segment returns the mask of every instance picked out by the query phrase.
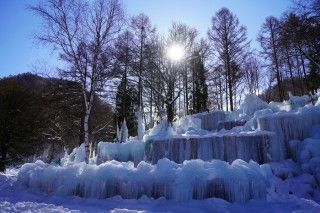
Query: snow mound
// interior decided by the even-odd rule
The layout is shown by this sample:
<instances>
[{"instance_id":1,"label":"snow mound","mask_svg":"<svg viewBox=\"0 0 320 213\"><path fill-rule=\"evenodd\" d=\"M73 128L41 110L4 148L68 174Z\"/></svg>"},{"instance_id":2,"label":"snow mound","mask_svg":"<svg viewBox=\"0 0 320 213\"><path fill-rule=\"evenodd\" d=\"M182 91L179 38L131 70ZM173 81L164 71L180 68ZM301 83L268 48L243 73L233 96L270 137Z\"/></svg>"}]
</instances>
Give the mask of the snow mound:
<instances>
[{"instance_id":1,"label":"snow mound","mask_svg":"<svg viewBox=\"0 0 320 213\"><path fill-rule=\"evenodd\" d=\"M98 165L89 165L84 163L72 164L63 167L46 164L41 161L25 164L20 169L17 180L23 186L44 192L48 194L71 195L101 199L118 195L126 199L135 199L140 198L144 195L148 197L157 198L162 197L181 201L193 199L203 199L213 197L218 197L233 202L245 202L251 199L265 199L270 172L270 168L265 165L260 167L257 163L251 161L247 163L241 160L237 160L230 164L226 162L218 160L214 160L210 162L205 162L201 160L196 160L186 161L182 164L177 164L167 159L162 159L154 166L143 161L136 167L131 163L122 163L115 161L111 161Z\"/></svg>"}]
</instances>

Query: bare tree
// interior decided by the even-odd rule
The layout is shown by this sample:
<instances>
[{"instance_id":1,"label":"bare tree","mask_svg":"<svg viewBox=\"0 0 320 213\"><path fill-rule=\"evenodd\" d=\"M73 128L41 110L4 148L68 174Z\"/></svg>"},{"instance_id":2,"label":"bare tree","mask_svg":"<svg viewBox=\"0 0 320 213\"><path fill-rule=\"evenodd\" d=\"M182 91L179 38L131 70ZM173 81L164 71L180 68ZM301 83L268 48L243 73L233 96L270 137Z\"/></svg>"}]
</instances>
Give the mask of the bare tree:
<instances>
[{"instance_id":1,"label":"bare tree","mask_svg":"<svg viewBox=\"0 0 320 213\"><path fill-rule=\"evenodd\" d=\"M265 59L270 62L269 63L265 65L274 73L277 80L277 84L280 102L284 100L284 92L282 82L283 76L280 68L281 64L280 51L280 43L279 45L280 39L280 23L278 19L274 17L268 17L265 21L258 36L258 41L259 41L262 48L261 54L263 55Z\"/></svg>"},{"instance_id":2,"label":"bare tree","mask_svg":"<svg viewBox=\"0 0 320 213\"><path fill-rule=\"evenodd\" d=\"M252 53L250 53L244 65L245 82L245 86L246 86L249 93L254 94L259 94L261 75L261 66L259 61L257 57Z\"/></svg>"},{"instance_id":3,"label":"bare tree","mask_svg":"<svg viewBox=\"0 0 320 213\"><path fill-rule=\"evenodd\" d=\"M138 99L139 111L143 112L143 83L142 76L145 75L147 60L148 48L151 44L153 40L155 34L156 28L152 26L150 18L142 13L138 15L131 18L130 28L133 35L133 47L132 51L134 56L133 65L133 70L138 79Z\"/></svg>"},{"instance_id":4,"label":"bare tree","mask_svg":"<svg viewBox=\"0 0 320 213\"><path fill-rule=\"evenodd\" d=\"M183 98L184 100L184 110L187 115L189 112L189 97L191 93L189 84L191 79L191 73L192 71L190 70L192 58L193 58L193 52L197 41L196 40L198 35L198 31L194 28L182 23L176 23L174 22L169 30L169 38L170 42L180 44L184 49L184 61L180 64L183 64L183 68L182 66L183 71L181 74L182 86L184 90L183 92L184 96Z\"/></svg>"},{"instance_id":5,"label":"bare tree","mask_svg":"<svg viewBox=\"0 0 320 213\"><path fill-rule=\"evenodd\" d=\"M249 43L247 40L247 32L246 27L240 25L238 18L226 8L221 8L212 18L212 24L211 28L208 32L208 36L209 40L213 46L214 50L214 55L220 62L223 66L226 76L226 83L227 91L229 99L230 109L232 112L234 109L234 91L238 75L236 72L242 69L234 69L241 65L246 55L247 48L249 47Z\"/></svg>"},{"instance_id":6,"label":"bare tree","mask_svg":"<svg viewBox=\"0 0 320 213\"><path fill-rule=\"evenodd\" d=\"M36 5L29 7L33 12L41 17L43 22L43 29L35 36L43 42L52 45L54 49L58 51L61 59L69 66L65 69L60 69L60 74L66 78L71 79L81 84L85 112L83 116L83 121L84 141L86 153L86 161L88 164L90 139L89 138L89 121L95 95L103 89L107 80L113 77L111 70L112 60L110 53L112 44L116 36L121 29L124 14L119 0L95 0L94 2L77 0L51 0L47 1L43 1Z\"/></svg>"}]
</instances>

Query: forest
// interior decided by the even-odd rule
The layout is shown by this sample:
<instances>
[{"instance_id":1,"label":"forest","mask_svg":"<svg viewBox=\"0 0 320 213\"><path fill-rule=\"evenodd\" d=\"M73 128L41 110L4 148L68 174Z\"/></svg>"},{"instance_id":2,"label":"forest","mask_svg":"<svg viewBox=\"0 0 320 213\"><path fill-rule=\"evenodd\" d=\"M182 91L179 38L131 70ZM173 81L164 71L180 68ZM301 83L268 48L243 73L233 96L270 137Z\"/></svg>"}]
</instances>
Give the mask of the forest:
<instances>
[{"instance_id":1,"label":"forest","mask_svg":"<svg viewBox=\"0 0 320 213\"><path fill-rule=\"evenodd\" d=\"M315 94L320 85L320 0L294 1L294 7L289 9L280 17L267 17L261 25L260 31L256 38L261 47L257 50L251 47L251 42L248 38L246 26L241 24L236 14L226 8L222 8L216 12L208 22L207 36L202 37L196 28L183 23L173 22L167 34L161 35L148 16L142 13L128 18L123 6L119 0L98 0L90 2L75 0L47 0L34 5L29 5L28 10L41 18L43 26L35 35L36 39L45 45L50 45L57 53L64 66L57 68L57 75L48 77L29 73L7 77L0 79L0 170L4 170L7 166L29 161L41 157L48 162L56 160L68 151L84 142L86 150L86 162L93 154L99 141L125 142L126 138L120 139L116 136L124 122L129 136L141 136L140 129L149 129L162 120L166 120L169 126L178 118L186 115L217 110L234 111L239 107L246 94L257 94L266 102L274 101L281 102L288 99L289 93L295 96L310 95ZM182 49L179 60L170 56L170 49L176 54Z\"/></svg>"}]
</instances>

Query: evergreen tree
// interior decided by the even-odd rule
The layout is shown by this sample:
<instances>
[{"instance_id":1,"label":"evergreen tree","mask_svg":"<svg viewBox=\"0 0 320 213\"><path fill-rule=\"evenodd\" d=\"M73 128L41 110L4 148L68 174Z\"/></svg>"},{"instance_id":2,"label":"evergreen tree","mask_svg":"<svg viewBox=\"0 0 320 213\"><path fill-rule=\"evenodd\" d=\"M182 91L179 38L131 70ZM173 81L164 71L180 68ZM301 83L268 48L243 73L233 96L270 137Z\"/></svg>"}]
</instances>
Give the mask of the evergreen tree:
<instances>
[{"instance_id":1,"label":"evergreen tree","mask_svg":"<svg viewBox=\"0 0 320 213\"><path fill-rule=\"evenodd\" d=\"M192 112L194 113L198 113L203 112L207 110L208 90L208 88L206 82L206 70L205 70L203 61L199 53L198 52L194 54L192 61L192 75L193 81L192 102L192 108L193 106Z\"/></svg>"},{"instance_id":2,"label":"evergreen tree","mask_svg":"<svg viewBox=\"0 0 320 213\"><path fill-rule=\"evenodd\" d=\"M0 84L0 171L4 171L6 166L16 164L22 162L27 157L34 153L38 148L40 136L38 114L39 116L39 109L29 107L32 103L36 103L40 98L31 97L30 93L23 88L15 79L8 79Z\"/></svg>"},{"instance_id":3,"label":"evergreen tree","mask_svg":"<svg viewBox=\"0 0 320 213\"><path fill-rule=\"evenodd\" d=\"M127 119L127 123L129 135L136 135L137 133L137 125L135 117L135 113L137 109L138 105L138 97L136 88L131 84L129 82L126 75L124 75L118 87L117 93L116 96L116 113L117 119L115 119L119 122L122 122Z\"/></svg>"}]
</instances>

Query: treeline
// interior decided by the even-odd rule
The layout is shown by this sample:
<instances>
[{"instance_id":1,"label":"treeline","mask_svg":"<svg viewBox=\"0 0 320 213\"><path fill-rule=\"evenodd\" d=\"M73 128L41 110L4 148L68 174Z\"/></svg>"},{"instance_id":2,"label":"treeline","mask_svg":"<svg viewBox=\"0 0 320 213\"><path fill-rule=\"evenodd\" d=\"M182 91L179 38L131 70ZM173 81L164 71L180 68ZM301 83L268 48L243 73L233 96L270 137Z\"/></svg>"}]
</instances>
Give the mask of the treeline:
<instances>
[{"instance_id":1,"label":"treeline","mask_svg":"<svg viewBox=\"0 0 320 213\"><path fill-rule=\"evenodd\" d=\"M0 171L4 170L6 165L15 165L36 158L40 158L45 161L50 162L62 156L65 148L71 150L75 147L80 145L83 131L81 121L83 113L83 102L81 98L81 90L79 84L71 81L53 78L46 78L27 73L11 77L0 79ZM90 133L92 137L92 142L96 143L102 140L109 140L113 138L115 133L113 126L113 120L114 114L110 105L106 104L99 98L95 96L95 102L90 123Z\"/></svg>"},{"instance_id":2,"label":"treeline","mask_svg":"<svg viewBox=\"0 0 320 213\"><path fill-rule=\"evenodd\" d=\"M252 93L259 95L267 101L282 101L288 98L289 91L294 95L312 94L320 87L320 68L319 64L320 40L320 17L319 0L308 1L294 1L294 8L287 11L280 17L267 17L261 27L257 40L260 45L261 50L255 50L250 47L250 42L247 37L247 29L239 21L236 15L226 8L222 8L212 17L211 25L206 38L200 38L197 29L182 23L173 23L166 37L160 36L148 17L143 14L132 17L126 20L123 28L116 40L113 50L115 58L114 69L121 80L116 92L116 109L118 124L126 117L131 135L136 135L135 111L140 111L144 113L146 125L153 127L155 117L162 117L161 113L164 109L167 113L167 118L170 123L175 116L179 116L217 109L231 111L237 108L245 94ZM172 63L165 53L171 44L180 44L184 49L185 55L181 61Z\"/></svg>"},{"instance_id":3,"label":"treeline","mask_svg":"<svg viewBox=\"0 0 320 213\"><path fill-rule=\"evenodd\" d=\"M276 94L271 94L267 92L266 96L268 100L274 99L282 102L287 96L287 91L291 91L295 95L300 95L313 93L319 88L320 82L320 33L320 0L313 0L311 1L296 1L294 10L286 12L281 18L272 17L268 17L263 24L258 39L261 45L262 49L261 55L266 63L264 63L267 70L268 78L268 88L272 87L274 80L276 83ZM287 82L290 82L289 86Z\"/></svg>"},{"instance_id":4,"label":"treeline","mask_svg":"<svg viewBox=\"0 0 320 213\"><path fill-rule=\"evenodd\" d=\"M88 159L93 138L89 125L94 109L96 96L101 95L115 107L115 124L120 126L125 119L131 136L137 135L136 113L143 115L144 124L147 128L153 126L156 121L166 119L169 127L176 117L211 110L235 110L246 93L261 94L269 100L284 100L289 89L294 95L311 94L319 87L320 17L319 0L295 2L296 10L290 10L281 17L268 17L262 25L261 30L257 38L261 46L261 51L253 50L250 46L246 27L242 25L236 15L226 8L221 9L212 17L207 37L201 38L197 29L182 23L173 23L166 36L160 35L147 15L141 14L131 17L127 17L119 0L98 0L92 1L68 0L48 0L31 6L28 8L42 19L43 27L37 34L37 39L52 46L59 54L60 59L65 62L65 66L59 69L59 73L62 78L76 83L79 87L79 93L74 93L74 98L82 99L79 131L83 132L80 142L84 142ZM176 61L168 57L167 50L174 45L182 46L184 54L182 60Z\"/></svg>"}]
</instances>

